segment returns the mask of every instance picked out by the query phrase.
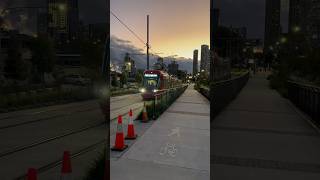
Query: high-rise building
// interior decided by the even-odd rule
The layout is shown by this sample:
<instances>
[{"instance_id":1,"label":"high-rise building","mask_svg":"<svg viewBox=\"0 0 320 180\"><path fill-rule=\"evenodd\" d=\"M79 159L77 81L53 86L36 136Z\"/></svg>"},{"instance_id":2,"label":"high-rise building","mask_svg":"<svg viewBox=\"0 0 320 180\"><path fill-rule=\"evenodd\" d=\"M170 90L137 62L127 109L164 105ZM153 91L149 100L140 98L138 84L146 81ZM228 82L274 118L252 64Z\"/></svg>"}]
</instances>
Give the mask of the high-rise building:
<instances>
[{"instance_id":1,"label":"high-rise building","mask_svg":"<svg viewBox=\"0 0 320 180\"><path fill-rule=\"evenodd\" d=\"M68 0L68 10L69 34L69 39L76 39L78 35L79 31L79 15L78 0Z\"/></svg>"},{"instance_id":2,"label":"high-rise building","mask_svg":"<svg viewBox=\"0 0 320 180\"><path fill-rule=\"evenodd\" d=\"M40 8L39 10L38 8L37 21L37 33L38 37L40 35L47 35L48 31L48 20L47 16L48 18L47 10L44 8Z\"/></svg>"},{"instance_id":3,"label":"high-rise building","mask_svg":"<svg viewBox=\"0 0 320 180\"><path fill-rule=\"evenodd\" d=\"M89 39L93 41L105 41L107 37L107 35L106 33L108 28L107 23L98 23L94 24L89 24L81 27L82 31L82 37L85 38Z\"/></svg>"},{"instance_id":4,"label":"high-rise building","mask_svg":"<svg viewBox=\"0 0 320 180\"><path fill-rule=\"evenodd\" d=\"M177 61L172 61L171 64L168 65L168 70L169 74L177 76L178 75L179 65L175 62Z\"/></svg>"},{"instance_id":5,"label":"high-rise building","mask_svg":"<svg viewBox=\"0 0 320 180\"><path fill-rule=\"evenodd\" d=\"M307 40L313 44L313 45L320 46L320 1L314 0L290 0L289 11L289 32L292 33L301 32L306 36Z\"/></svg>"},{"instance_id":6,"label":"high-rise building","mask_svg":"<svg viewBox=\"0 0 320 180\"><path fill-rule=\"evenodd\" d=\"M297 30L297 28L302 28L304 9L305 11L305 7L303 7L303 3L305 6L305 0L290 0L289 3L289 32L292 33L292 32Z\"/></svg>"},{"instance_id":7,"label":"high-rise building","mask_svg":"<svg viewBox=\"0 0 320 180\"><path fill-rule=\"evenodd\" d=\"M48 0L47 4L48 12L48 31L51 36L58 40L64 41L67 40L75 39L77 35L79 27L78 1L79 0Z\"/></svg>"},{"instance_id":8,"label":"high-rise building","mask_svg":"<svg viewBox=\"0 0 320 180\"><path fill-rule=\"evenodd\" d=\"M264 46L265 52L272 50L277 41L279 41L280 35L281 34L280 19L281 1L279 0L266 0L265 20L265 31Z\"/></svg>"},{"instance_id":9,"label":"high-rise building","mask_svg":"<svg viewBox=\"0 0 320 180\"><path fill-rule=\"evenodd\" d=\"M217 32L219 24L220 16L220 10L216 8L213 8L213 10L211 10L211 19L210 17L211 24L210 22L211 30L211 36L213 39L213 45L215 41L216 43L217 36Z\"/></svg>"},{"instance_id":10,"label":"high-rise building","mask_svg":"<svg viewBox=\"0 0 320 180\"><path fill-rule=\"evenodd\" d=\"M201 48L201 56L200 71L204 71L208 73L209 73L210 69L210 55L209 46L207 45L202 45Z\"/></svg>"},{"instance_id":11,"label":"high-rise building","mask_svg":"<svg viewBox=\"0 0 320 180\"><path fill-rule=\"evenodd\" d=\"M198 50L194 50L193 55L193 75L195 76L198 72Z\"/></svg>"}]
</instances>

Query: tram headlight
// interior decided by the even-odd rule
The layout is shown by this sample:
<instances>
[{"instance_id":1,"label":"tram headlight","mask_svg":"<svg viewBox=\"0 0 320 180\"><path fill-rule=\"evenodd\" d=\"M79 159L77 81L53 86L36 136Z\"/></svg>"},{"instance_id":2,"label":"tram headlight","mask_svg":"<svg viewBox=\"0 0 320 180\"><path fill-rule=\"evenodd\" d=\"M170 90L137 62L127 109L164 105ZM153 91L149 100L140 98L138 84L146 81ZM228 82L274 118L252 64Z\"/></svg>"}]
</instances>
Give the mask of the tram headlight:
<instances>
[{"instance_id":1,"label":"tram headlight","mask_svg":"<svg viewBox=\"0 0 320 180\"><path fill-rule=\"evenodd\" d=\"M146 89L145 88L141 88L140 91L141 93L145 93L146 91Z\"/></svg>"},{"instance_id":2,"label":"tram headlight","mask_svg":"<svg viewBox=\"0 0 320 180\"><path fill-rule=\"evenodd\" d=\"M156 89L153 90L154 94L155 93L159 91Z\"/></svg>"}]
</instances>

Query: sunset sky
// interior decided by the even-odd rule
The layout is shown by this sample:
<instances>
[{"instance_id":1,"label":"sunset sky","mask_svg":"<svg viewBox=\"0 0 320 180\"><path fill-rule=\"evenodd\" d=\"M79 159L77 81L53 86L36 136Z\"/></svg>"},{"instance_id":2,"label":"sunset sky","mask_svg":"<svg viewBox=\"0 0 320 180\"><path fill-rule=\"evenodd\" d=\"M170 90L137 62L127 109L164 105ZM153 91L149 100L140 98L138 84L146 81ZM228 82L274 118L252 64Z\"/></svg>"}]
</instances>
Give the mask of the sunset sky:
<instances>
[{"instance_id":1,"label":"sunset sky","mask_svg":"<svg viewBox=\"0 0 320 180\"><path fill-rule=\"evenodd\" d=\"M153 52L162 53L161 56L177 55L180 57L193 58L193 49L200 49L201 44L209 44L210 40L210 20L210 0L131 0L111 0L111 11L117 15L122 20L144 40L146 41L146 15L150 14L150 42ZM146 51L144 45L111 15L110 19L111 27L111 35L124 40L131 41L133 45Z\"/></svg>"}]
</instances>

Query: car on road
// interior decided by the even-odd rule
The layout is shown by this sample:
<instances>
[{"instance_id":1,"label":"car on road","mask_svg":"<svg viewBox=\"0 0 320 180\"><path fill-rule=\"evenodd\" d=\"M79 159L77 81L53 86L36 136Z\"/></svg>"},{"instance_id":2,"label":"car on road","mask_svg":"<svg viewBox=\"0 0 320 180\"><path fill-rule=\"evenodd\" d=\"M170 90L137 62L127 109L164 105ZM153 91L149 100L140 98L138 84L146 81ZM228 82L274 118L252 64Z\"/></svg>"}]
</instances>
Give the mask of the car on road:
<instances>
[{"instance_id":1,"label":"car on road","mask_svg":"<svg viewBox=\"0 0 320 180\"><path fill-rule=\"evenodd\" d=\"M64 81L62 81L66 84L82 85L87 85L91 84L91 80L88 78L86 78L78 74L72 74L74 75L69 75L64 77Z\"/></svg>"}]
</instances>

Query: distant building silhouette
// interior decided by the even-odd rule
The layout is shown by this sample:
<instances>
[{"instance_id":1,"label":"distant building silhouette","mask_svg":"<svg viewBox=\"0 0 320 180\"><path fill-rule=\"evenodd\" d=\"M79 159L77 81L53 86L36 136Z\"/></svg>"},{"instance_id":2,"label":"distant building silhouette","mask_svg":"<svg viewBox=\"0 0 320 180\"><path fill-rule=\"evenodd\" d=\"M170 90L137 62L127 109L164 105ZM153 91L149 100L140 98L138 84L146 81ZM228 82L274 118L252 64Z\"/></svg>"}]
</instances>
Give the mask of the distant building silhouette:
<instances>
[{"instance_id":1,"label":"distant building silhouette","mask_svg":"<svg viewBox=\"0 0 320 180\"><path fill-rule=\"evenodd\" d=\"M37 17L37 35L39 36L44 35L48 35L48 16L47 9L41 8L39 10L38 8Z\"/></svg>"},{"instance_id":2,"label":"distant building silhouette","mask_svg":"<svg viewBox=\"0 0 320 180\"><path fill-rule=\"evenodd\" d=\"M153 69L158 70L168 71L167 70L167 68L164 62L164 59L160 57L157 59L157 61L154 65Z\"/></svg>"},{"instance_id":3,"label":"distant building silhouette","mask_svg":"<svg viewBox=\"0 0 320 180\"><path fill-rule=\"evenodd\" d=\"M105 23L98 23L94 24L90 24L83 26L82 25L81 32L81 37L84 38L88 39L92 41L105 41L105 40L107 36L106 32L107 30L107 24Z\"/></svg>"},{"instance_id":4,"label":"distant building silhouette","mask_svg":"<svg viewBox=\"0 0 320 180\"><path fill-rule=\"evenodd\" d=\"M309 42L316 46L320 46L320 1L310 0L290 0L289 9L289 33L291 33L302 32L306 37Z\"/></svg>"},{"instance_id":5,"label":"distant building silhouette","mask_svg":"<svg viewBox=\"0 0 320 180\"><path fill-rule=\"evenodd\" d=\"M172 75L177 76L178 75L179 65L175 62L177 61L172 61L168 66L168 73Z\"/></svg>"},{"instance_id":6,"label":"distant building silhouette","mask_svg":"<svg viewBox=\"0 0 320 180\"><path fill-rule=\"evenodd\" d=\"M279 0L266 0L265 19L265 31L264 46L265 52L272 50L277 41L279 41L280 35L281 34L280 19L281 1Z\"/></svg>"},{"instance_id":7,"label":"distant building silhouette","mask_svg":"<svg viewBox=\"0 0 320 180\"><path fill-rule=\"evenodd\" d=\"M195 76L198 72L198 50L194 50L193 55L193 75Z\"/></svg>"},{"instance_id":8,"label":"distant building silhouette","mask_svg":"<svg viewBox=\"0 0 320 180\"><path fill-rule=\"evenodd\" d=\"M213 8L212 12L211 13L211 29L212 33L211 35L213 39L213 43L216 42L217 36L217 31L219 26L220 18L220 10L216 8Z\"/></svg>"},{"instance_id":9,"label":"distant building silhouette","mask_svg":"<svg viewBox=\"0 0 320 180\"><path fill-rule=\"evenodd\" d=\"M129 77L130 78L131 78L135 77L137 69L135 63L135 61L131 58L129 53L126 53L124 60L123 67L123 73L124 71L128 73Z\"/></svg>"},{"instance_id":10,"label":"distant building silhouette","mask_svg":"<svg viewBox=\"0 0 320 180\"><path fill-rule=\"evenodd\" d=\"M210 55L209 46L207 45L202 45L201 48L201 58L200 71L204 71L208 73L210 72Z\"/></svg>"},{"instance_id":11,"label":"distant building silhouette","mask_svg":"<svg viewBox=\"0 0 320 180\"><path fill-rule=\"evenodd\" d=\"M53 38L62 42L69 40L71 40L76 39L78 34L79 28L79 19L78 0L48 0L47 2L48 14L48 29L49 35L53 37Z\"/></svg>"}]
</instances>

